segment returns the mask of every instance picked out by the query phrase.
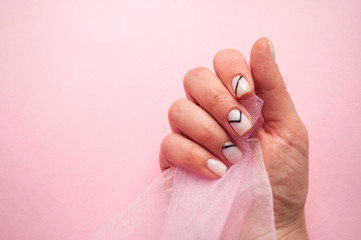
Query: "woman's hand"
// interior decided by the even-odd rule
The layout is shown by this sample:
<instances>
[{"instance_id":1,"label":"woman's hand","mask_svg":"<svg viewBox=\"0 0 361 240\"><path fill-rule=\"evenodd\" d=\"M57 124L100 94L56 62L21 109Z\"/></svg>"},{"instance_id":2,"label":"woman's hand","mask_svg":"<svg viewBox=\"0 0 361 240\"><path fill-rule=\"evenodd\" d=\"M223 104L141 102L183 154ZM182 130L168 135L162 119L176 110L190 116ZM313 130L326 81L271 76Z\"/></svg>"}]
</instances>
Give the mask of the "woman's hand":
<instances>
[{"instance_id":1,"label":"woman's hand","mask_svg":"<svg viewBox=\"0 0 361 240\"><path fill-rule=\"evenodd\" d=\"M235 50L231 49L220 51L214 58L214 69L216 74L205 68L196 68L188 72L184 78L184 86L187 98L176 101L169 110L169 120L173 133L167 136L162 142L160 156L160 166L163 171L174 165L182 166L208 178L217 178L222 176L227 168L222 162L228 162L232 163L242 160L242 151L231 138L246 134L252 127L252 121L248 112L237 100L249 97L254 91L264 102L262 112L264 123L257 132L257 136L260 140L265 164L272 188L276 228L279 239L308 239L305 223L304 208L308 186L308 134L295 109L274 59L273 47L268 38L261 38L253 45L250 63L252 72L250 71L242 54Z\"/></svg>"}]
</instances>

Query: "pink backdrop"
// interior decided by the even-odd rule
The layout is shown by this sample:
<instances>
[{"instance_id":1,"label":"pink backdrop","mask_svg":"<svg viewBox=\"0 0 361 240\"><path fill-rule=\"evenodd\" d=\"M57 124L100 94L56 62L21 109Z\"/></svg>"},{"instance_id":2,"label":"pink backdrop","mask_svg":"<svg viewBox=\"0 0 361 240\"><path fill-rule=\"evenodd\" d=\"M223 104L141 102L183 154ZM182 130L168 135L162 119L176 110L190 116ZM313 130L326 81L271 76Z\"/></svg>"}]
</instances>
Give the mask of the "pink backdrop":
<instances>
[{"instance_id":1,"label":"pink backdrop","mask_svg":"<svg viewBox=\"0 0 361 240\"><path fill-rule=\"evenodd\" d=\"M0 239L65 240L88 239L111 218L138 196L159 174L158 153L161 140L170 131L167 121L167 109L173 101L184 96L181 79L187 70L200 65L211 67L213 55L219 50L231 47L239 49L248 57L253 41L262 36L269 36L274 42L277 60L283 72L297 108L310 133L310 188L307 206L307 223L312 239L358 239L361 235L361 171L360 140L361 44L361 4L360 0L346 1L291 1L285 0L227 1L165 1L90 1L86 0L70 1L24 1L1 0L0 5Z\"/></svg>"}]
</instances>

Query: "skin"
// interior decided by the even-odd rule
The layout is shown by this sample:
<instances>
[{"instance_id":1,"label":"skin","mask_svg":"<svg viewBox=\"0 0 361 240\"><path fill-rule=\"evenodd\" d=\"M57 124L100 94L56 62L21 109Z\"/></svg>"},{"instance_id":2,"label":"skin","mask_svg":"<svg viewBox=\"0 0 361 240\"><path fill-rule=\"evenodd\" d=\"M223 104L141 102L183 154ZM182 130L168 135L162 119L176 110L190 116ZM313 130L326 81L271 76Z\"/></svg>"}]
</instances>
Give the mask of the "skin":
<instances>
[{"instance_id":1,"label":"skin","mask_svg":"<svg viewBox=\"0 0 361 240\"><path fill-rule=\"evenodd\" d=\"M236 50L232 49L222 50L215 55L213 63L216 75L206 68L194 68L184 76L184 86L187 98L176 101L169 109L169 120L173 133L165 137L161 145L160 158L160 166L163 171L174 165L182 166L206 177L216 179L220 177L207 168L207 160L211 158L226 162L226 158L222 154L221 149L225 142L232 141L232 137L238 136L226 120L228 112L236 108L240 110L247 116L249 115L245 108L238 103L238 99L248 98L254 91L264 102L262 113L264 120L263 126L258 129L257 136L260 140L265 164L272 188L276 229L278 239L308 239L305 221L304 209L308 188L308 133L297 113L272 54L270 43L267 38L258 39L252 48L250 61L251 71L247 65L244 56ZM240 74L246 78L250 86L249 92L239 97L235 96L232 86L233 77Z\"/></svg>"}]
</instances>

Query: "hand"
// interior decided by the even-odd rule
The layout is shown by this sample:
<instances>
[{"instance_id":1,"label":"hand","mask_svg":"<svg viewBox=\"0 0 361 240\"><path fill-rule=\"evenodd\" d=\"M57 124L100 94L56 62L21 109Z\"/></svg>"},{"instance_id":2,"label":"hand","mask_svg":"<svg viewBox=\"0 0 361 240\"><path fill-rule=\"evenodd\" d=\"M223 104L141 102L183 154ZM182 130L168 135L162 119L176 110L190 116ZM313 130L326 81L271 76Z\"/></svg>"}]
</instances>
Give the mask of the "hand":
<instances>
[{"instance_id":1,"label":"hand","mask_svg":"<svg viewBox=\"0 0 361 240\"><path fill-rule=\"evenodd\" d=\"M251 129L252 125L249 113L237 100L249 97L254 91L264 102L262 113L264 120L264 125L258 129L257 136L260 140L265 164L272 188L276 230L279 239L308 239L305 223L304 208L308 186L308 136L307 131L296 111L274 59L273 46L267 38L261 38L253 45L250 63L252 72L250 71L242 54L235 50L231 49L220 51L214 58L214 68L216 75L206 68L196 68L188 72L184 78L184 87L188 98L176 101L169 110L169 120L173 133L167 136L162 142L160 156L160 167L164 170L174 165L182 166L206 177L217 178L223 175L227 168L222 162L235 162L241 160L242 155L241 151L231 138L246 134Z\"/></svg>"}]
</instances>

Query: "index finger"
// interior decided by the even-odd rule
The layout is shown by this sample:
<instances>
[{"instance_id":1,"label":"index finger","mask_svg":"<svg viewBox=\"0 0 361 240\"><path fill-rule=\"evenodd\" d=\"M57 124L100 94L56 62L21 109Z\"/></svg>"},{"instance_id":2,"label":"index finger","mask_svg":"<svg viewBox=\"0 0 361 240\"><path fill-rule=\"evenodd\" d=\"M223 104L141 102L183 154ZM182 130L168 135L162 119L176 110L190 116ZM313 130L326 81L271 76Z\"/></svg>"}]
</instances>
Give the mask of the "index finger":
<instances>
[{"instance_id":1,"label":"index finger","mask_svg":"<svg viewBox=\"0 0 361 240\"><path fill-rule=\"evenodd\" d=\"M221 80L223 84L233 96L237 99L243 99L249 97L254 91L254 85L251 73L248 67L247 63L243 54L238 51L234 49L226 49L221 51L216 54L213 61L214 69L217 75Z\"/></svg>"}]
</instances>

